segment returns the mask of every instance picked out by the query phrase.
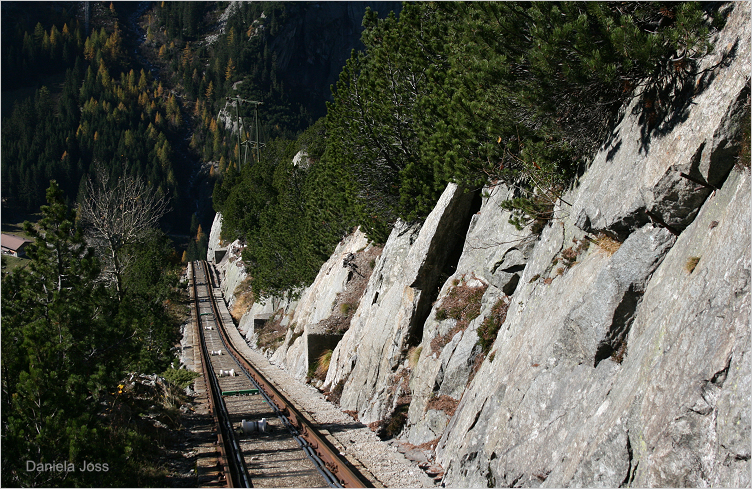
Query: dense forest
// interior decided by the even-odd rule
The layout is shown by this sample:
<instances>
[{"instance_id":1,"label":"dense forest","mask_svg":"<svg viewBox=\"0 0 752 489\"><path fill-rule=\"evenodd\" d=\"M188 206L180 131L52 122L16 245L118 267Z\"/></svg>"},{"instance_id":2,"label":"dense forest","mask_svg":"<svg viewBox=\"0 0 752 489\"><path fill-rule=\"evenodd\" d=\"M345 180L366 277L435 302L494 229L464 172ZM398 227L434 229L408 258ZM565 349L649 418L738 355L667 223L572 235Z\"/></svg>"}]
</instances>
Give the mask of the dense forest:
<instances>
[{"instance_id":1,"label":"dense forest","mask_svg":"<svg viewBox=\"0 0 752 489\"><path fill-rule=\"evenodd\" d=\"M174 149L185 128L177 96L128 56L121 16L111 4L93 4L88 36L79 3L20 4L3 2L2 222L35 212L33 222L25 222L23 233L33 241L26 249L28 260L2 277L2 486L121 486L164 485L166 472L159 459L162 442L157 442L154 425L141 417L146 411L178 409L157 395L144 407L131 391L134 376L157 373L179 381L187 376L174 368L181 321L185 318L184 291L179 285L180 257L170 239L159 229L172 205L181 201L178 173L187 179ZM28 460L37 464L74 463L75 470L29 470ZM85 461L98 464L92 472L79 469Z\"/></svg>"},{"instance_id":2,"label":"dense forest","mask_svg":"<svg viewBox=\"0 0 752 489\"><path fill-rule=\"evenodd\" d=\"M40 211L40 221L24 225L35 243L28 248L29 265L2 276L2 423L3 485L163 485L155 475L153 441L125 414L122 382L129 374L166 372L173 362L180 321L180 262L205 257L211 211L200 211L195 181L210 185L213 209L224 214L223 240L244 242L243 259L257 297L293 292L311 281L341 238L360 225L374 242L384 242L397 218L417 223L426 217L448 182L456 182L471 189L502 183L516 188L516 197L503 205L515 211L515 224L540 226L549 219L552 206L605 139L626 98L640 95L642 116L652 128L663 123L665 99L684 96L696 71L695 60L709 49L708 34L722 25L714 4L680 3L445 2L404 4L398 15L366 10L360 49L352 52L327 103L284 84L291 74L279 71L280 33L310 7L304 3L248 2L232 5L210 2L92 3L90 26L85 24L80 2L36 3L31 10L19 2L2 2L2 88L15 103L3 103L1 179L3 216ZM24 462L103 460L112 463L107 473L26 472ZM135 202L143 219L124 231L116 211ZM164 231L193 237L179 252ZM256 124L253 104L238 99L262 102ZM245 121L240 131L234 125L235 115Z\"/></svg>"},{"instance_id":3,"label":"dense forest","mask_svg":"<svg viewBox=\"0 0 752 489\"><path fill-rule=\"evenodd\" d=\"M4 486L91 486L161 484L160 479L149 476L157 450L149 436L130 419L131 406L122 394L126 372L163 372L172 364L181 311L168 305L185 293L177 289L178 277L177 259L168 239L160 232L153 229L144 233L119 256L129 256L131 264L119 274L119 290L109 281L94 247L88 246L82 229L76 225L78 214L66 205L60 188L53 182L46 192L48 204L41 207L41 220L34 225L26 223L26 232L36 240L27 249L31 264L3 277L2 290L2 481ZM93 472L28 471L28 460L38 463L70 462L80 466L85 460L108 464L108 470Z\"/></svg>"},{"instance_id":4,"label":"dense forest","mask_svg":"<svg viewBox=\"0 0 752 489\"><path fill-rule=\"evenodd\" d=\"M57 181L69 205L77 201L95 163L106 168L114 180L126 174L139 175L166 196L177 200L180 190L176 176L178 161L172 147L183 123L177 99L144 69L135 69L125 53L122 31L114 11L102 9L101 27L85 36L80 20L72 16L46 28L38 22L31 35L18 24L16 33L3 31L4 86L30 79L42 82L59 71L64 77L58 92L43 84L32 97L17 103L9 117L4 114L2 124L2 183L3 209L35 212L45 200L45 190L53 179Z\"/></svg>"}]
</instances>

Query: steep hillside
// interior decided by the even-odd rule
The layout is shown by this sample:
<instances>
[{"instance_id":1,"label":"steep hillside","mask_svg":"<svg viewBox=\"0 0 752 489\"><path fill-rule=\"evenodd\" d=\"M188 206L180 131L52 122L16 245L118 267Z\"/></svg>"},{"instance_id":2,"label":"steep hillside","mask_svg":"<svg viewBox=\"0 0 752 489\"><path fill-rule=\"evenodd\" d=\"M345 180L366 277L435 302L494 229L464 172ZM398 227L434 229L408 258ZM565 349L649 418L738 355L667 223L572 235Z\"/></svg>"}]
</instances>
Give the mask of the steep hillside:
<instances>
[{"instance_id":1,"label":"steep hillside","mask_svg":"<svg viewBox=\"0 0 752 489\"><path fill-rule=\"evenodd\" d=\"M714 53L701 60L695 86L677 90L659 123L646 116L638 96L623 107L620 121L575 184L554 203L553 212L541 230L531 224L519 231L501 204L516 196L514 189L498 184L479 194L450 183L422 226L397 222L374 265L361 299L332 354L322 388L345 410L386 437L395 437L411 445L426 447L445 471L442 482L450 486L749 486L752 365L750 358L750 180L748 152L740 161L744 128L750 124L750 7L738 2L716 40ZM284 310L288 333L273 358L303 380L315 361L309 342L319 322L336 313L332 291L341 286L348 269L338 265L362 240L355 234L344 241L297 305ZM334 272L337 280L323 280Z\"/></svg>"}]
</instances>

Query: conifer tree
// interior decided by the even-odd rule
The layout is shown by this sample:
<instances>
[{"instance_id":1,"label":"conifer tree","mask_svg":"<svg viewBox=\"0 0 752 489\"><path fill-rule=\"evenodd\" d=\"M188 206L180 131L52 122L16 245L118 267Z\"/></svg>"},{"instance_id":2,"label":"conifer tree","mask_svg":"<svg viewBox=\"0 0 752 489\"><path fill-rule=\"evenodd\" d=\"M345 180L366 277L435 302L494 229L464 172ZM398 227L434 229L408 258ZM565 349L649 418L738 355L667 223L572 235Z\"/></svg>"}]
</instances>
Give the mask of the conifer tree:
<instances>
[{"instance_id":1,"label":"conifer tree","mask_svg":"<svg viewBox=\"0 0 752 489\"><path fill-rule=\"evenodd\" d=\"M31 261L28 267L5 278L2 290L3 300L2 336L3 430L3 485L59 485L65 476L55 472L26 472L24 465L26 460L51 463L63 459L79 463L96 455L97 435L93 430L96 407L89 399L114 382L119 371L104 350L117 334L108 323L113 307L107 307L108 295L97 281L99 266L92 250L86 246L81 230L75 226L75 212L66 207L61 190L53 180L47 192L48 205L41 207L42 217L37 228L26 222L25 231L36 240L26 248ZM71 482L83 479L71 473Z\"/></svg>"}]
</instances>

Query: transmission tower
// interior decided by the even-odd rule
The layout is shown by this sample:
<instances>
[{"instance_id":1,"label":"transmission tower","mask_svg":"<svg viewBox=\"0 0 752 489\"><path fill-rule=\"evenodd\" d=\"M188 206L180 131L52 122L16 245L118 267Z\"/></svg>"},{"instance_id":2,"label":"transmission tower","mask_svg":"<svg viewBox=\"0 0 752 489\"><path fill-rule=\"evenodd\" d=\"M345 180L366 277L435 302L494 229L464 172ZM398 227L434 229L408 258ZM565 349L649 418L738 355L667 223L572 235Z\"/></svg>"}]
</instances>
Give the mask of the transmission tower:
<instances>
[{"instance_id":1,"label":"transmission tower","mask_svg":"<svg viewBox=\"0 0 752 489\"><path fill-rule=\"evenodd\" d=\"M255 150L255 154L254 163L260 161L260 149L265 145L260 142L259 135L258 112L258 106L264 104L262 102L244 99L238 97L226 97L227 101L236 101L236 123L238 130L238 171L241 167L241 161L247 163L248 149ZM242 103L254 104L254 122L253 127L255 130L255 141L249 140L249 136L244 129L243 120L239 114L239 108Z\"/></svg>"}]
</instances>

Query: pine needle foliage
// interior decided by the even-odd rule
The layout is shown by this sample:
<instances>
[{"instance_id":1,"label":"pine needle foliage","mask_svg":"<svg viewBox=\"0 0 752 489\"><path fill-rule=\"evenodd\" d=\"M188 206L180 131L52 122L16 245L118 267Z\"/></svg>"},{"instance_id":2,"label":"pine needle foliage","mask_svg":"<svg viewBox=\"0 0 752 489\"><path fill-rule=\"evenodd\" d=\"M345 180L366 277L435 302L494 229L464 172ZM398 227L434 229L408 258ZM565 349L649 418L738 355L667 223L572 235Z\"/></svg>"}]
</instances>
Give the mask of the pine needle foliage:
<instances>
[{"instance_id":1,"label":"pine needle foliage","mask_svg":"<svg viewBox=\"0 0 752 489\"><path fill-rule=\"evenodd\" d=\"M112 392L127 372L159 372L169 365L179 329L166 312L165 303L171 298L169 277L177 278L177 274L167 273L164 238L154 237L138 251L131 270L124 274L122 294L118 294L102 280L100 264L76 223L76 212L66 206L61 188L53 180L46 193L49 204L41 207L41 220L35 225L25 222L25 231L35 240L27 248L30 264L3 277L2 298L2 430L2 482L4 486L137 486L148 463L149 440L126 419L119 421L112 416L116 401ZM79 468L84 461L109 463L109 472L29 471L25 463L29 460L39 463L72 462Z\"/></svg>"},{"instance_id":2,"label":"pine needle foliage","mask_svg":"<svg viewBox=\"0 0 752 489\"><path fill-rule=\"evenodd\" d=\"M624 100L636 94L650 95L659 84L695 76L695 60L710 49L707 39L712 26L700 4L569 2L436 2L405 5L398 20L394 15L380 21L371 11L364 17L366 52L354 54L343 71L327 115L328 129L343 151L331 155L342 160L356 182L356 195L366 210L360 223L370 226L368 218L392 223L398 218L413 220L425 218L448 181L476 186L500 181L524 190L521 200L509 204L534 221L540 217L535 195L551 194L555 201L581 164L604 139Z\"/></svg>"}]
</instances>

